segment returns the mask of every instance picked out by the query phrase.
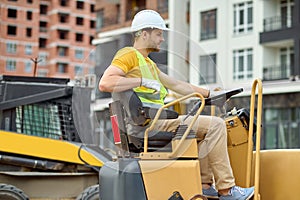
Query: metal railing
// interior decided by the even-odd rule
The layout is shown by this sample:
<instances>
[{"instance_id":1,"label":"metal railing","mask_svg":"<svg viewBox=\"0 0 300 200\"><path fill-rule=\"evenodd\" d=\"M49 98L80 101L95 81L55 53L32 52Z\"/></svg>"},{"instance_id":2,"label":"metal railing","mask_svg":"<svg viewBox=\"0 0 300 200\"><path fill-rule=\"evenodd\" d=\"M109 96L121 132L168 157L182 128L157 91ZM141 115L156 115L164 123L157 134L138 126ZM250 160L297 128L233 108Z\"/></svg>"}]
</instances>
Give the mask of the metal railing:
<instances>
[{"instance_id":1,"label":"metal railing","mask_svg":"<svg viewBox=\"0 0 300 200\"><path fill-rule=\"evenodd\" d=\"M274 17L265 18L263 22L264 30L264 32L277 30L286 29L292 27L292 17L290 16L272 16Z\"/></svg>"},{"instance_id":2,"label":"metal railing","mask_svg":"<svg viewBox=\"0 0 300 200\"><path fill-rule=\"evenodd\" d=\"M285 65L275 65L271 66L267 66L263 68L263 80L277 80L288 79L290 75L290 72L291 66Z\"/></svg>"}]
</instances>

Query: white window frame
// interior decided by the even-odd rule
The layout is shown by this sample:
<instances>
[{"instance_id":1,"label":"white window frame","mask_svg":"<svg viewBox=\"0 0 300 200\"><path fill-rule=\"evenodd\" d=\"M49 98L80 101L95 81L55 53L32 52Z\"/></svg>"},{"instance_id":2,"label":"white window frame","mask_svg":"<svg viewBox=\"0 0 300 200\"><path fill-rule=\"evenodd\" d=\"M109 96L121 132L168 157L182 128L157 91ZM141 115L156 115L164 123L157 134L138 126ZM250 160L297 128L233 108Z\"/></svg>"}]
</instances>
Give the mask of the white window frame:
<instances>
[{"instance_id":1,"label":"white window frame","mask_svg":"<svg viewBox=\"0 0 300 200\"><path fill-rule=\"evenodd\" d=\"M27 73L31 73L32 71L32 67L33 69L32 64L34 64L30 61L26 61L25 64L24 72L25 71Z\"/></svg>"},{"instance_id":2,"label":"white window frame","mask_svg":"<svg viewBox=\"0 0 300 200\"><path fill-rule=\"evenodd\" d=\"M234 22L233 33L236 34L246 33L251 32L253 31L253 2L251 1L245 1L247 2L242 2L235 4L234 5ZM243 16L242 16L244 21L242 23L240 20L241 15L240 14L243 10ZM252 21L249 22L248 19L248 14L251 14L251 19ZM248 13L248 12L250 8L252 12L250 13Z\"/></svg>"},{"instance_id":3,"label":"white window frame","mask_svg":"<svg viewBox=\"0 0 300 200\"><path fill-rule=\"evenodd\" d=\"M280 13L281 17L285 17L286 19L286 27L291 27L292 25L292 18L294 6L294 1L290 0L285 0L287 1L280 1ZM286 8L287 10L286 16L283 16L283 13L281 12L283 8ZM282 23L281 26L283 25Z\"/></svg>"},{"instance_id":4,"label":"white window frame","mask_svg":"<svg viewBox=\"0 0 300 200\"><path fill-rule=\"evenodd\" d=\"M15 54L17 51L17 43L13 42L7 42L6 45L6 52L9 53Z\"/></svg>"},{"instance_id":5,"label":"white window frame","mask_svg":"<svg viewBox=\"0 0 300 200\"><path fill-rule=\"evenodd\" d=\"M63 74L67 73L67 69L68 65L65 63L58 63L57 66L57 72L61 74Z\"/></svg>"},{"instance_id":6,"label":"white window frame","mask_svg":"<svg viewBox=\"0 0 300 200\"><path fill-rule=\"evenodd\" d=\"M233 53L233 80L247 80L252 78L253 76L253 49L251 48L247 48L249 49L242 49L234 50Z\"/></svg>"},{"instance_id":7,"label":"white window frame","mask_svg":"<svg viewBox=\"0 0 300 200\"><path fill-rule=\"evenodd\" d=\"M25 47L25 54L28 55L32 55L32 45L28 44L26 44Z\"/></svg>"},{"instance_id":8,"label":"white window frame","mask_svg":"<svg viewBox=\"0 0 300 200\"><path fill-rule=\"evenodd\" d=\"M217 82L216 78L217 64L216 66L217 58L217 54L209 54L211 55L206 55L200 56L200 66L199 68L200 72L199 83L200 85L207 84L212 84ZM201 81L201 77L202 78L204 82Z\"/></svg>"},{"instance_id":9,"label":"white window frame","mask_svg":"<svg viewBox=\"0 0 300 200\"><path fill-rule=\"evenodd\" d=\"M74 69L75 75L83 75L83 66L79 65L75 65Z\"/></svg>"},{"instance_id":10,"label":"white window frame","mask_svg":"<svg viewBox=\"0 0 300 200\"><path fill-rule=\"evenodd\" d=\"M5 67L6 71L16 71L16 63L17 65L16 60L11 59L7 59L9 60L6 60L6 69Z\"/></svg>"},{"instance_id":11,"label":"white window frame","mask_svg":"<svg viewBox=\"0 0 300 200\"><path fill-rule=\"evenodd\" d=\"M83 59L84 57L84 50L80 49L75 49L75 58L78 59Z\"/></svg>"},{"instance_id":12,"label":"white window frame","mask_svg":"<svg viewBox=\"0 0 300 200\"><path fill-rule=\"evenodd\" d=\"M48 54L44 52L40 53L39 54L39 59L41 62L40 61L39 66L46 66L47 64L47 62Z\"/></svg>"}]
</instances>

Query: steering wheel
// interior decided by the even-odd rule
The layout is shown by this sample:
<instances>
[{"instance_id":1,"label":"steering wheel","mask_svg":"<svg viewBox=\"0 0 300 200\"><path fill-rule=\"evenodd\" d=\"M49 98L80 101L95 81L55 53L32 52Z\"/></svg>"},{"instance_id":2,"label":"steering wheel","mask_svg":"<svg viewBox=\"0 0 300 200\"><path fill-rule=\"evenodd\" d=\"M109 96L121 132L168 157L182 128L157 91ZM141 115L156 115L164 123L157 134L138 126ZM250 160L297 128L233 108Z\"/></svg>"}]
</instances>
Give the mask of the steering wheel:
<instances>
[{"instance_id":1,"label":"steering wheel","mask_svg":"<svg viewBox=\"0 0 300 200\"><path fill-rule=\"evenodd\" d=\"M243 88L236 88L238 89L234 89L226 91L219 91L221 92L217 95L209 98L205 98L205 105L214 105L220 107L222 107L226 102L229 99L233 96L242 92L243 92ZM189 116L194 115L194 114L198 109L201 104L201 100L199 100L187 114L185 118L185 119Z\"/></svg>"}]
</instances>

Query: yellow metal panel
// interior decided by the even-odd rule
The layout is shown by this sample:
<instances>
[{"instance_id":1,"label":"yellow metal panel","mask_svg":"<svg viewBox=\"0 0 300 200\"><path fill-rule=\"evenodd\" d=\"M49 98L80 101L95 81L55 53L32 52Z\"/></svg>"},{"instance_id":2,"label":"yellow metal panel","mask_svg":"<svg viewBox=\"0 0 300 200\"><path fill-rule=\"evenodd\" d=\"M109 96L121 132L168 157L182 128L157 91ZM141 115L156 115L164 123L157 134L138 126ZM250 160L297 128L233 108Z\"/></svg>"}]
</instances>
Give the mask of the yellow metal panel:
<instances>
[{"instance_id":1,"label":"yellow metal panel","mask_svg":"<svg viewBox=\"0 0 300 200\"><path fill-rule=\"evenodd\" d=\"M246 143L248 140L248 131L244 128L242 123L238 117L236 116L228 118L227 117L226 121L228 137L228 146L235 146Z\"/></svg>"},{"instance_id":2,"label":"yellow metal panel","mask_svg":"<svg viewBox=\"0 0 300 200\"><path fill-rule=\"evenodd\" d=\"M244 128L242 123L238 117L237 116L233 116L226 119L227 130L228 136L228 151L232 168L236 182L237 185L244 187L246 187L247 169L247 164L248 142L248 131Z\"/></svg>"},{"instance_id":3,"label":"yellow metal panel","mask_svg":"<svg viewBox=\"0 0 300 200\"><path fill-rule=\"evenodd\" d=\"M260 153L260 184L259 190L262 200L298 200L300 196L300 189L299 191L300 183L300 172L299 168L300 164L300 149L280 149L278 150L262 150Z\"/></svg>"},{"instance_id":4,"label":"yellow metal panel","mask_svg":"<svg viewBox=\"0 0 300 200\"><path fill-rule=\"evenodd\" d=\"M176 158L177 157L186 158L198 158L198 151L197 140L195 139L186 139L182 144L182 146L177 154ZM180 141L179 139L175 139L177 140L172 140L172 149L175 149L178 145Z\"/></svg>"},{"instance_id":5,"label":"yellow metal panel","mask_svg":"<svg viewBox=\"0 0 300 200\"><path fill-rule=\"evenodd\" d=\"M153 160L142 160L138 162L140 164L147 196L148 199L155 200L167 199L176 191L180 192L180 193L184 199L188 199L192 198L195 194L202 194L202 189L200 173L200 166L198 160L163 160L159 161Z\"/></svg>"},{"instance_id":6,"label":"yellow metal panel","mask_svg":"<svg viewBox=\"0 0 300 200\"><path fill-rule=\"evenodd\" d=\"M85 164L78 158L78 152L79 146L73 143L67 141L63 141L46 138L38 137L15 133L12 132L0 131L0 151L11 153L20 154L30 156L54 160L74 163L81 164ZM102 166L103 162L93 155L82 148L80 154L82 159L91 165L96 166Z\"/></svg>"}]
</instances>

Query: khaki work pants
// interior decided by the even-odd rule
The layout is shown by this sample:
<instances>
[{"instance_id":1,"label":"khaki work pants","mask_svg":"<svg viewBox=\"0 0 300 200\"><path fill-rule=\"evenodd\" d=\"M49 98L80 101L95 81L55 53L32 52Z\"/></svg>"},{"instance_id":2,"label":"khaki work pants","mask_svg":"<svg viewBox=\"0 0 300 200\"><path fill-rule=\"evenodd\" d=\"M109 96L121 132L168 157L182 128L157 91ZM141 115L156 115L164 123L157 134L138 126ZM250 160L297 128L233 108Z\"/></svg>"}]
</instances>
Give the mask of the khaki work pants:
<instances>
[{"instance_id":1,"label":"khaki work pants","mask_svg":"<svg viewBox=\"0 0 300 200\"><path fill-rule=\"evenodd\" d=\"M227 131L225 121L219 117L211 116L200 115L194 124L192 128L196 133L197 138L200 142L198 143L198 147L201 173L202 183L215 183L217 190L226 189L231 187L235 185L235 181L231 167L228 154L227 147ZM158 120L155 126L158 130L165 131L172 131L176 130L177 126L182 123L182 121L185 116L180 116L176 119L164 120ZM193 117L188 117L183 123L188 125L192 122Z\"/></svg>"}]
</instances>

